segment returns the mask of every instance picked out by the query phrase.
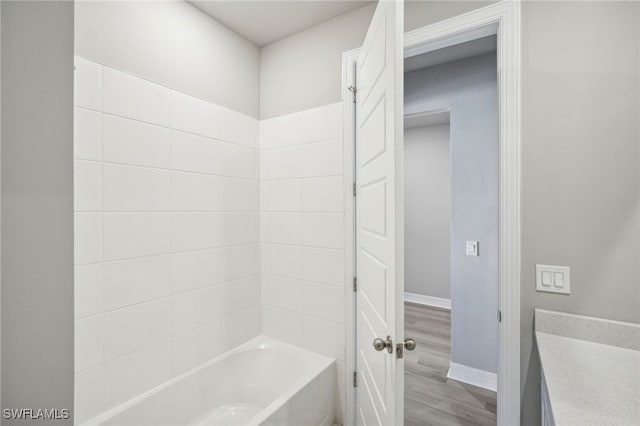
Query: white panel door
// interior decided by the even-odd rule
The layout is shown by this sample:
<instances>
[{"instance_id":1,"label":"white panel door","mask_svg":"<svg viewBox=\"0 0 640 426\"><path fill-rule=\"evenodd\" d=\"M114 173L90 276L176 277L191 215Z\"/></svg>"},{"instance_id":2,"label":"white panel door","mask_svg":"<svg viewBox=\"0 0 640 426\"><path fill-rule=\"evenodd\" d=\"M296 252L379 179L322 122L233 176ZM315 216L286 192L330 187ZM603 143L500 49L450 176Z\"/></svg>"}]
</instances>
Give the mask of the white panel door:
<instances>
[{"instance_id":1,"label":"white panel door","mask_svg":"<svg viewBox=\"0 0 640 426\"><path fill-rule=\"evenodd\" d=\"M403 420L403 361L396 358L396 344L404 341L402 296L404 291L403 276L403 219L402 176L403 100L403 1L381 0L377 7L357 61L356 70L357 101L356 106L356 182L357 186L356 207L356 256L358 284L357 297L357 353L356 424L361 425L401 425ZM374 349L373 342L377 337L393 343L381 350Z\"/></svg>"}]
</instances>

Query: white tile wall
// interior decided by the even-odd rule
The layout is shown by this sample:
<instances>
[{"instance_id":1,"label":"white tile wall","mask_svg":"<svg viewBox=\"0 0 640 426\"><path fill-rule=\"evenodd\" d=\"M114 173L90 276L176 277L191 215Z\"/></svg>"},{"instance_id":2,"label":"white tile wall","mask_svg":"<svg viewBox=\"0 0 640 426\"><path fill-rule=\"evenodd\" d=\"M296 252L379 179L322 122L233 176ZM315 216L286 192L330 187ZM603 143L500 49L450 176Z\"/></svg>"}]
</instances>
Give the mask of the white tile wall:
<instances>
[{"instance_id":1,"label":"white tile wall","mask_svg":"<svg viewBox=\"0 0 640 426\"><path fill-rule=\"evenodd\" d=\"M169 126L171 121L171 90L167 88L128 74L103 66L102 97L102 111L109 114L164 126Z\"/></svg>"},{"instance_id":2,"label":"white tile wall","mask_svg":"<svg viewBox=\"0 0 640 426\"><path fill-rule=\"evenodd\" d=\"M103 218L101 213L75 213L74 218L74 224L75 232L74 239L75 261L76 265L80 265L101 262L103 259Z\"/></svg>"},{"instance_id":3,"label":"white tile wall","mask_svg":"<svg viewBox=\"0 0 640 426\"><path fill-rule=\"evenodd\" d=\"M103 311L103 263L92 263L94 264L81 265L75 266L75 293L74 297L75 303L75 317L80 318L98 314Z\"/></svg>"},{"instance_id":4,"label":"white tile wall","mask_svg":"<svg viewBox=\"0 0 640 426\"><path fill-rule=\"evenodd\" d=\"M80 212L98 212L102 210L102 164L96 161L74 160L74 201L75 211Z\"/></svg>"},{"instance_id":5,"label":"white tile wall","mask_svg":"<svg viewBox=\"0 0 640 426\"><path fill-rule=\"evenodd\" d=\"M74 158L78 159L93 160L101 161L102 157L102 115L100 112L80 107L74 107Z\"/></svg>"},{"instance_id":6,"label":"white tile wall","mask_svg":"<svg viewBox=\"0 0 640 426\"><path fill-rule=\"evenodd\" d=\"M218 136L218 128L219 108L218 106L182 93L172 91L171 96L171 126L172 128L216 139Z\"/></svg>"},{"instance_id":7,"label":"white tile wall","mask_svg":"<svg viewBox=\"0 0 640 426\"><path fill-rule=\"evenodd\" d=\"M167 128L125 118L104 114L102 118L102 144L103 148L102 157L105 162L112 163L153 167L167 169L171 167L171 131Z\"/></svg>"},{"instance_id":8,"label":"white tile wall","mask_svg":"<svg viewBox=\"0 0 640 426\"><path fill-rule=\"evenodd\" d=\"M141 257L104 263L103 268L103 287L104 309L109 311L169 296L172 294L171 270L171 255L159 255L161 256Z\"/></svg>"},{"instance_id":9,"label":"white tile wall","mask_svg":"<svg viewBox=\"0 0 640 426\"><path fill-rule=\"evenodd\" d=\"M303 275L302 254L303 248L298 245L291 245L275 244L267 242L263 244L262 256L262 273L284 277L301 279Z\"/></svg>"},{"instance_id":10,"label":"white tile wall","mask_svg":"<svg viewBox=\"0 0 640 426\"><path fill-rule=\"evenodd\" d=\"M274 243L298 245L302 244L302 215L298 212L267 212L262 212L262 241Z\"/></svg>"},{"instance_id":11,"label":"white tile wall","mask_svg":"<svg viewBox=\"0 0 640 426\"><path fill-rule=\"evenodd\" d=\"M305 280L340 286L344 285L344 255L343 250L329 249L310 247L303 247L303 277Z\"/></svg>"},{"instance_id":12,"label":"white tile wall","mask_svg":"<svg viewBox=\"0 0 640 426\"><path fill-rule=\"evenodd\" d=\"M104 367L101 363L101 365L84 370L75 374L74 405L74 416L78 422L91 417L104 410Z\"/></svg>"},{"instance_id":13,"label":"white tile wall","mask_svg":"<svg viewBox=\"0 0 640 426\"><path fill-rule=\"evenodd\" d=\"M123 212L103 214L104 242L104 261L111 261L144 256L163 254L171 251L171 213Z\"/></svg>"},{"instance_id":14,"label":"white tile wall","mask_svg":"<svg viewBox=\"0 0 640 426\"><path fill-rule=\"evenodd\" d=\"M220 155L219 154L219 142L214 139L194 134L178 131L172 131L171 136L172 144L171 167L175 170L185 171L198 173L215 174L219 172Z\"/></svg>"},{"instance_id":15,"label":"white tile wall","mask_svg":"<svg viewBox=\"0 0 640 426\"><path fill-rule=\"evenodd\" d=\"M170 298L163 298L110 311L105 314L104 359L110 360L147 347L152 344L166 340L171 337L171 322L172 304Z\"/></svg>"},{"instance_id":16,"label":"white tile wall","mask_svg":"<svg viewBox=\"0 0 640 426\"><path fill-rule=\"evenodd\" d=\"M311 177L307 178L302 181L302 210L305 212L343 212L343 195L344 193L342 176L333 176L329 177Z\"/></svg>"},{"instance_id":17,"label":"white tile wall","mask_svg":"<svg viewBox=\"0 0 640 426\"><path fill-rule=\"evenodd\" d=\"M247 148L236 144L221 142L219 146L220 152L220 175L249 179L258 179L258 154L256 150L252 148Z\"/></svg>"},{"instance_id":18,"label":"white tile wall","mask_svg":"<svg viewBox=\"0 0 640 426\"><path fill-rule=\"evenodd\" d=\"M236 346L260 333L260 308L256 307L191 330L178 336L172 340L173 362L173 368L174 374L180 374L226 351L230 347ZM224 341L224 345L219 343Z\"/></svg>"},{"instance_id":19,"label":"white tile wall","mask_svg":"<svg viewBox=\"0 0 640 426\"><path fill-rule=\"evenodd\" d=\"M76 323L76 421L81 422L127 400L263 332L264 333L338 359L338 375L344 375L344 245L342 105L337 104L259 122L253 118L81 58L76 58L74 154L75 161ZM340 376L339 407L344 407L344 380Z\"/></svg>"},{"instance_id":20,"label":"white tile wall","mask_svg":"<svg viewBox=\"0 0 640 426\"><path fill-rule=\"evenodd\" d=\"M237 112L220 106L219 111L219 139L223 141L235 143L251 148L258 148L259 128L255 124L253 119Z\"/></svg>"},{"instance_id":21,"label":"white tile wall","mask_svg":"<svg viewBox=\"0 0 640 426\"><path fill-rule=\"evenodd\" d=\"M304 245L315 247L342 249L344 246L344 215L341 213L303 213L302 218L302 241Z\"/></svg>"},{"instance_id":22,"label":"white tile wall","mask_svg":"<svg viewBox=\"0 0 640 426\"><path fill-rule=\"evenodd\" d=\"M75 56L74 61L75 74L74 72L74 105L88 109L98 111L102 111L102 91L103 67L96 63Z\"/></svg>"},{"instance_id":23,"label":"white tile wall","mask_svg":"<svg viewBox=\"0 0 640 426\"><path fill-rule=\"evenodd\" d=\"M74 153L75 162L76 324L76 421L81 422L127 400L261 333L259 264L260 260L258 146L259 124L257 120L136 77L80 58L76 58Z\"/></svg>"},{"instance_id":24,"label":"white tile wall","mask_svg":"<svg viewBox=\"0 0 640 426\"><path fill-rule=\"evenodd\" d=\"M277 212L288 211L297 212L301 211L302 205L302 179L288 179L286 180L267 180L261 181L261 201L262 211L270 211Z\"/></svg>"},{"instance_id":25,"label":"white tile wall","mask_svg":"<svg viewBox=\"0 0 640 426\"><path fill-rule=\"evenodd\" d=\"M104 362L103 345L104 338L103 331L103 315L96 315L90 317L78 319L75 324L75 335L76 339L75 352L75 357L76 369L81 370L98 365Z\"/></svg>"},{"instance_id":26,"label":"white tile wall","mask_svg":"<svg viewBox=\"0 0 640 426\"><path fill-rule=\"evenodd\" d=\"M103 208L105 212L132 212L155 211L171 211L171 171L136 166L113 164L104 164L102 168L103 182Z\"/></svg>"},{"instance_id":27,"label":"white tile wall","mask_svg":"<svg viewBox=\"0 0 640 426\"><path fill-rule=\"evenodd\" d=\"M112 360L104 364L104 407L113 407L143 392L168 380L173 376L172 367L171 341L164 341Z\"/></svg>"},{"instance_id":28,"label":"white tile wall","mask_svg":"<svg viewBox=\"0 0 640 426\"><path fill-rule=\"evenodd\" d=\"M216 211L220 207L224 206L220 199L220 177L211 175L193 173L173 172L171 180L171 209L175 211Z\"/></svg>"},{"instance_id":29,"label":"white tile wall","mask_svg":"<svg viewBox=\"0 0 640 426\"><path fill-rule=\"evenodd\" d=\"M262 266L261 284L262 292L262 325L264 333L338 359L338 420L344 412L344 361L345 357L344 304L344 244L342 103L323 107L262 121L260 139Z\"/></svg>"}]
</instances>

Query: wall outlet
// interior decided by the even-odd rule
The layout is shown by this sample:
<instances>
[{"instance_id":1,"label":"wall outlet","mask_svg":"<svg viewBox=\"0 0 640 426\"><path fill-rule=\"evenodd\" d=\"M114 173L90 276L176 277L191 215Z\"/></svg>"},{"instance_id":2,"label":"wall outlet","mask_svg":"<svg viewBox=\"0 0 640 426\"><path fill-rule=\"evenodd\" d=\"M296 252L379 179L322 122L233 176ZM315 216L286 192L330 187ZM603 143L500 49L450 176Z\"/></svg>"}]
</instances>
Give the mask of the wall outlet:
<instances>
[{"instance_id":1,"label":"wall outlet","mask_svg":"<svg viewBox=\"0 0 640 426\"><path fill-rule=\"evenodd\" d=\"M479 256L479 242L477 241L466 241L466 255L469 256Z\"/></svg>"},{"instance_id":2,"label":"wall outlet","mask_svg":"<svg viewBox=\"0 0 640 426\"><path fill-rule=\"evenodd\" d=\"M570 267L547 265L536 265L536 291L565 294L570 294Z\"/></svg>"}]
</instances>

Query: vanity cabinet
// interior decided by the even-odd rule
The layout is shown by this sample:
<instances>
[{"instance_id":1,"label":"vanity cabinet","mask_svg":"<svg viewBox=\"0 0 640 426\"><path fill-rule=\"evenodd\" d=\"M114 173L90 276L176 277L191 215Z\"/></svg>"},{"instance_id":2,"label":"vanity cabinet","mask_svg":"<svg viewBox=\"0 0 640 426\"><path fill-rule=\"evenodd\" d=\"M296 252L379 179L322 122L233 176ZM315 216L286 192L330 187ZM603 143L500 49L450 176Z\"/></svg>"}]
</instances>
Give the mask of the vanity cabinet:
<instances>
[{"instance_id":1,"label":"vanity cabinet","mask_svg":"<svg viewBox=\"0 0 640 426\"><path fill-rule=\"evenodd\" d=\"M640 324L630 323L545 310L535 309L536 343L540 360L540 372L541 424L545 426L603 426L640 426L640 406L637 399L640 394L640 375L630 373L640 371Z\"/></svg>"}]
</instances>

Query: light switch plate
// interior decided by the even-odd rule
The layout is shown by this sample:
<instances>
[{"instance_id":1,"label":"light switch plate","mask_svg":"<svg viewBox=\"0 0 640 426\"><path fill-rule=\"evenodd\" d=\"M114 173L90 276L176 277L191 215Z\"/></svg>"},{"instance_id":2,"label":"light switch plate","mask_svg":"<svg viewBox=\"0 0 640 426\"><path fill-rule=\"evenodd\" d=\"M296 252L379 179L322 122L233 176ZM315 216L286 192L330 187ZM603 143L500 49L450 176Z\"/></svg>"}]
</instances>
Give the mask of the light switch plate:
<instances>
[{"instance_id":1,"label":"light switch plate","mask_svg":"<svg viewBox=\"0 0 640 426\"><path fill-rule=\"evenodd\" d=\"M479 256L479 242L477 241L466 241L466 255L469 256Z\"/></svg>"},{"instance_id":2,"label":"light switch plate","mask_svg":"<svg viewBox=\"0 0 640 426\"><path fill-rule=\"evenodd\" d=\"M536 291L565 294L570 294L570 268L565 266L543 265L536 265Z\"/></svg>"}]
</instances>

